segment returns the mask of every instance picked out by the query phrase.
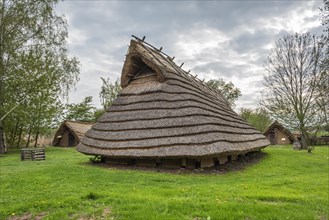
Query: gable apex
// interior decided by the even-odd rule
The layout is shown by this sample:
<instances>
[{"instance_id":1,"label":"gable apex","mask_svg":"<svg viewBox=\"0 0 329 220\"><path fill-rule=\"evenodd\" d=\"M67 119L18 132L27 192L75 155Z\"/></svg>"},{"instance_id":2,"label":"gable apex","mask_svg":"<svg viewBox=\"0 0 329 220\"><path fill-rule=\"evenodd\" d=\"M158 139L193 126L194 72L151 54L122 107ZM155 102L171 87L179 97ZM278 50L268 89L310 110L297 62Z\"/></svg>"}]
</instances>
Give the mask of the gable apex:
<instances>
[{"instance_id":1,"label":"gable apex","mask_svg":"<svg viewBox=\"0 0 329 220\"><path fill-rule=\"evenodd\" d=\"M131 40L131 43L128 50L128 53L125 60L121 76L121 87L123 88L129 85L133 78L137 76L141 73L146 70L153 70L155 74L158 81L163 83L166 79L167 72L166 68L168 64L164 57L158 55L153 49L146 46L140 43L135 40Z\"/></svg>"}]
</instances>

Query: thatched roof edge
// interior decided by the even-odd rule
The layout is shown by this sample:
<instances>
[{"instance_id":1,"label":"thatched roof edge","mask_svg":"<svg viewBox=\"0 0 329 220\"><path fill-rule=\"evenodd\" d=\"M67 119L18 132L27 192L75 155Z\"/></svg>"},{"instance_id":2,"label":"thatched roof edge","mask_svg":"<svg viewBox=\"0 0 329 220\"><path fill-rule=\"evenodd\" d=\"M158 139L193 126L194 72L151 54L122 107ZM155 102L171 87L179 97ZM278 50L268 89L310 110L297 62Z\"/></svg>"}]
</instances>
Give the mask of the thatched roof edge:
<instances>
[{"instance_id":1,"label":"thatched roof edge","mask_svg":"<svg viewBox=\"0 0 329 220\"><path fill-rule=\"evenodd\" d=\"M232 154L241 154L262 149L269 145L267 140L262 139L258 139L250 143L237 143L233 144L225 142L218 142L202 145L185 145L175 146L177 145L163 147L145 148L128 148L120 149L122 148L112 149L96 147L82 143L78 144L78 150L83 153L89 155L97 155L110 157L129 158L161 158L165 157L172 158L179 158L184 157L189 158L210 157L214 157L225 154L229 155Z\"/></svg>"}]
</instances>

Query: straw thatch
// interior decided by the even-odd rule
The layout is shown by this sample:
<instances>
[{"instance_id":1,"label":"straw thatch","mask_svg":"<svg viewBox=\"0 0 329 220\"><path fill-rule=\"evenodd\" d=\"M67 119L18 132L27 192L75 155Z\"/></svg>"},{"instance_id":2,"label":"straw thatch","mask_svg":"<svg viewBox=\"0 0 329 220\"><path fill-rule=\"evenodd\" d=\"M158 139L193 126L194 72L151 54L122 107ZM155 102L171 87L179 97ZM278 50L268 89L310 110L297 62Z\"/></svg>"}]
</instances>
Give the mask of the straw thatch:
<instances>
[{"instance_id":1,"label":"straw thatch","mask_svg":"<svg viewBox=\"0 0 329 220\"><path fill-rule=\"evenodd\" d=\"M121 78L122 91L107 110L105 114L101 116L96 124L87 132L85 137L78 146L78 151L91 155L99 155L116 158L185 158L216 157L223 154L239 154L257 150L269 145L267 139L258 131L247 123L233 111L227 101L219 94L211 89L198 79L183 70L173 62L171 58L166 56L158 50L139 40L132 40L123 68Z\"/></svg>"},{"instance_id":2,"label":"straw thatch","mask_svg":"<svg viewBox=\"0 0 329 220\"><path fill-rule=\"evenodd\" d=\"M81 122L73 121L69 121L65 120L60 126L56 132L52 143L54 147L55 146L71 147L76 146L80 143L81 138L84 137L85 133L90 129L93 124L94 123Z\"/></svg>"},{"instance_id":3,"label":"straw thatch","mask_svg":"<svg viewBox=\"0 0 329 220\"><path fill-rule=\"evenodd\" d=\"M298 141L296 137L287 129L283 127L284 126L277 121L274 121L266 130L264 133L264 134L268 140L269 140L272 145L278 145L278 144L282 145L286 144L290 144L296 141Z\"/></svg>"}]
</instances>

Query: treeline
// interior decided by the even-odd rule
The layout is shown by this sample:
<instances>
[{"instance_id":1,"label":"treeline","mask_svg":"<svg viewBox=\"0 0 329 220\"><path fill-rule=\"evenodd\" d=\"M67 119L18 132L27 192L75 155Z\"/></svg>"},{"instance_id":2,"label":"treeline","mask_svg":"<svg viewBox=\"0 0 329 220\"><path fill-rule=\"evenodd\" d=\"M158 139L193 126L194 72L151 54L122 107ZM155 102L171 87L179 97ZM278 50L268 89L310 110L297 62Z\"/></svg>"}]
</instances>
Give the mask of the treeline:
<instances>
[{"instance_id":1,"label":"treeline","mask_svg":"<svg viewBox=\"0 0 329 220\"><path fill-rule=\"evenodd\" d=\"M57 0L33 1L29 2L10 0L2 0L0 3L0 154L5 153L5 136L8 146L20 146L25 137L28 145L32 138L37 140L40 134L45 133L51 123L53 118L60 112L61 104L61 98L67 97L69 91L79 79L79 62L77 58L69 56L66 41L68 34L66 21L62 16L57 16L54 10Z\"/></svg>"}]
</instances>

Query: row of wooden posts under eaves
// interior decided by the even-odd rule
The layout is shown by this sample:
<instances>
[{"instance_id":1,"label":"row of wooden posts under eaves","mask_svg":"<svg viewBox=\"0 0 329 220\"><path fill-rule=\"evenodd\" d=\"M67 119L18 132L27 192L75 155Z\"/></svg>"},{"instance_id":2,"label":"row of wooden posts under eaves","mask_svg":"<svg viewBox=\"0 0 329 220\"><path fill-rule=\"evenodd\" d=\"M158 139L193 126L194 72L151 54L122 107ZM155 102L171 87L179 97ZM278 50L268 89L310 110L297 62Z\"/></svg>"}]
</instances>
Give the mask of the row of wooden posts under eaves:
<instances>
[{"instance_id":1,"label":"row of wooden posts under eaves","mask_svg":"<svg viewBox=\"0 0 329 220\"><path fill-rule=\"evenodd\" d=\"M201 80L182 69L182 65L178 66L174 61L174 57L169 56L141 39L135 37L130 44L121 75L121 83L122 91L103 115L93 125L84 123L65 121L58 130L53 141L54 146L77 146L78 151L87 155L98 156L108 163L160 167L186 167L190 168L209 167L222 164L234 160L243 155L260 150L271 144L288 144L297 140L288 130L283 128L278 122L274 122L267 130L264 135L250 125L234 112L223 96L209 87Z\"/></svg>"}]
</instances>

